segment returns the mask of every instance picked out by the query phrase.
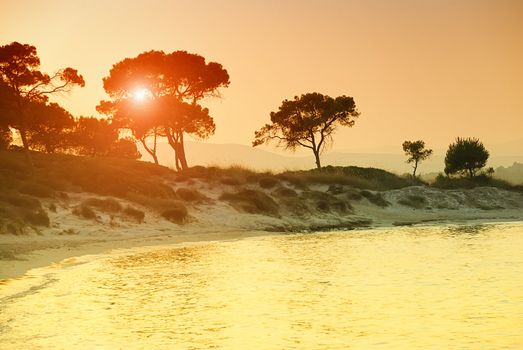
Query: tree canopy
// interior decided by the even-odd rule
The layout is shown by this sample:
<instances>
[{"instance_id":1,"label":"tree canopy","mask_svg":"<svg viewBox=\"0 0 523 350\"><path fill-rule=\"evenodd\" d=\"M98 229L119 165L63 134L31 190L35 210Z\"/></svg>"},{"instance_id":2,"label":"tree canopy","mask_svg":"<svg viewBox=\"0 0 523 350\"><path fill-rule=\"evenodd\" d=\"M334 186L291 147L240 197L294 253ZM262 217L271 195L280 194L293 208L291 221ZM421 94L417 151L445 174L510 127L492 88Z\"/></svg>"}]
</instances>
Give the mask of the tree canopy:
<instances>
[{"instance_id":1,"label":"tree canopy","mask_svg":"<svg viewBox=\"0 0 523 350\"><path fill-rule=\"evenodd\" d=\"M28 109L32 103L44 103L48 101L48 96L57 93L69 92L75 86L83 87L85 83L83 77L74 69L69 67L61 69L50 75L40 70L40 61L35 46L15 42L0 47L0 79L5 87L0 90L7 88L8 92L0 92L0 106L4 112L0 117L7 118L7 124L19 132L28 159L31 163L27 133L32 126L28 115Z\"/></svg>"},{"instance_id":2,"label":"tree canopy","mask_svg":"<svg viewBox=\"0 0 523 350\"><path fill-rule=\"evenodd\" d=\"M478 170L479 170L485 166L489 157L489 153L479 139L475 138L460 138L458 137L454 143L450 144L445 156L445 171L446 175L455 174L467 175L470 179L474 178Z\"/></svg>"},{"instance_id":3,"label":"tree canopy","mask_svg":"<svg viewBox=\"0 0 523 350\"><path fill-rule=\"evenodd\" d=\"M421 140L415 141L406 141L402 144L403 150L408 157L407 163L414 163L413 168L413 177L416 177L416 173L418 166L419 162L423 161L431 156L433 152L432 149L425 149L425 142Z\"/></svg>"},{"instance_id":4,"label":"tree canopy","mask_svg":"<svg viewBox=\"0 0 523 350\"><path fill-rule=\"evenodd\" d=\"M267 124L255 133L253 147L276 140L277 145L293 151L298 147L310 148L314 155L317 168L321 168L320 155L328 144L332 142L333 135L339 126L352 127L360 114L357 109L353 98L345 95L334 98L318 93L307 93L300 96L295 96L293 100L284 100L278 111L270 113L271 124Z\"/></svg>"},{"instance_id":5,"label":"tree canopy","mask_svg":"<svg viewBox=\"0 0 523 350\"><path fill-rule=\"evenodd\" d=\"M197 105L202 98L209 96L219 96L218 88L229 86L229 75L220 63L212 62L206 63L202 56L181 51L166 53L162 51L147 51L134 58L127 58L113 65L108 77L103 79L104 87L112 101L101 101L98 107L99 111L113 117L123 127L129 128L135 136L156 161L156 137L167 137L169 143L174 150L177 169L187 169L187 164L183 141L184 134L189 134L199 138L206 138L214 133L215 125L207 110ZM147 147L145 139L152 136L154 141L153 147ZM138 91L148 96L138 101L134 97Z\"/></svg>"}]
</instances>

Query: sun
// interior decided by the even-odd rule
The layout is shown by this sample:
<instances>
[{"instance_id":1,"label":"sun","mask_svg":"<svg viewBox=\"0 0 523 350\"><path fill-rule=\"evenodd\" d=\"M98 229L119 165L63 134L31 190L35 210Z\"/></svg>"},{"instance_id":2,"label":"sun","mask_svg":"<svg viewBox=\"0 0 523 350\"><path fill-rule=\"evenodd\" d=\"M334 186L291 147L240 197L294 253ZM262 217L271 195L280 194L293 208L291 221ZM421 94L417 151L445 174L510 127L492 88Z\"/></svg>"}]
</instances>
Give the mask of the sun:
<instances>
[{"instance_id":1,"label":"sun","mask_svg":"<svg viewBox=\"0 0 523 350\"><path fill-rule=\"evenodd\" d=\"M143 88L135 90L132 94L134 99L135 100L139 102L143 101L148 97L151 95L149 90L144 88Z\"/></svg>"}]
</instances>

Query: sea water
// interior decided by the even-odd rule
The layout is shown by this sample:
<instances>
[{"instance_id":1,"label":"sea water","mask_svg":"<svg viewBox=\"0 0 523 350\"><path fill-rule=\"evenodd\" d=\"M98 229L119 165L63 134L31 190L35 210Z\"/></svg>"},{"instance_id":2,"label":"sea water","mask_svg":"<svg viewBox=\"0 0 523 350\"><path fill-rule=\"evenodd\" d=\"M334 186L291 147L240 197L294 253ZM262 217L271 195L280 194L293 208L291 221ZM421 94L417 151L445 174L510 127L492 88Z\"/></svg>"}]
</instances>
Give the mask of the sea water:
<instances>
[{"instance_id":1,"label":"sea water","mask_svg":"<svg viewBox=\"0 0 523 350\"><path fill-rule=\"evenodd\" d=\"M34 276L0 285L0 349L523 349L523 223L499 224L436 226L275 235L237 240L157 247L104 255L52 268L41 269Z\"/></svg>"}]
</instances>

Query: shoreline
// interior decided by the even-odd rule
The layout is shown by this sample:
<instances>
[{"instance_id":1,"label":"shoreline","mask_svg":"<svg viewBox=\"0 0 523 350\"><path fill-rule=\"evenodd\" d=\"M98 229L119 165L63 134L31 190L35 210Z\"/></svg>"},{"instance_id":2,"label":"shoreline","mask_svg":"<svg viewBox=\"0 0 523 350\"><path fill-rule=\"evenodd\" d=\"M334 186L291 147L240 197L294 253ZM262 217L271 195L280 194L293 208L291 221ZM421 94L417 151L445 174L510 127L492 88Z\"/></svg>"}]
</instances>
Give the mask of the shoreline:
<instances>
[{"instance_id":1,"label":"shoreline","mask_svg":"<svg viewBox=\"0 0 523 350\"><path fill-rule=\"evenodd\" d=\"M409 226L427 227L432 226L506 224L523 222L523 217L506 217L502 215L495 218L466 218L422 220L405 222L400 224L395 223L379 222L365 226L349 228L343 227L317 230L276 231L249 229L235 230L220 229L200 231L189 230L178 232L139 236L126 236L116 235L103 238L98 237L89 239L82 237L51 237L47 236L25 237L15 237L9 242L0 242L0 285L5 285L13 281L23 279L31 270L41 268L53 266L62 266L69 263L74 259L89 255L108 255L120 250L142 249L148 247L154 248L160 246L233 240L264 236L318 232L332 232L360 230L398 229Z\"/></svg>"}]
</instances>

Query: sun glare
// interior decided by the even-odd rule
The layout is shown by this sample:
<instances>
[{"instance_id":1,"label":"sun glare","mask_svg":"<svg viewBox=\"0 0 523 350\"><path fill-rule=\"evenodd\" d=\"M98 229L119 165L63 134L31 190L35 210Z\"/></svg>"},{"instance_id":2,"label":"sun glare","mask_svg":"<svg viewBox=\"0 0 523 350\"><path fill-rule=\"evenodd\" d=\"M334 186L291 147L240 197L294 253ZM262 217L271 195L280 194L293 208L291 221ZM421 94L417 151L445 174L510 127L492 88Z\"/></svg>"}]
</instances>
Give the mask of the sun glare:
<instances>
[{"instance_id":1,"label":"sun glare","mask_svg":"<svg viewBox=\"0 0 523 350\"><path fill-rule=\"evenodd\" d=\"M145 89L139 89L133 92L133 97L135 100L140 102L145 100L150 94L149 90Z\"/></svg>"}]
</instances>

